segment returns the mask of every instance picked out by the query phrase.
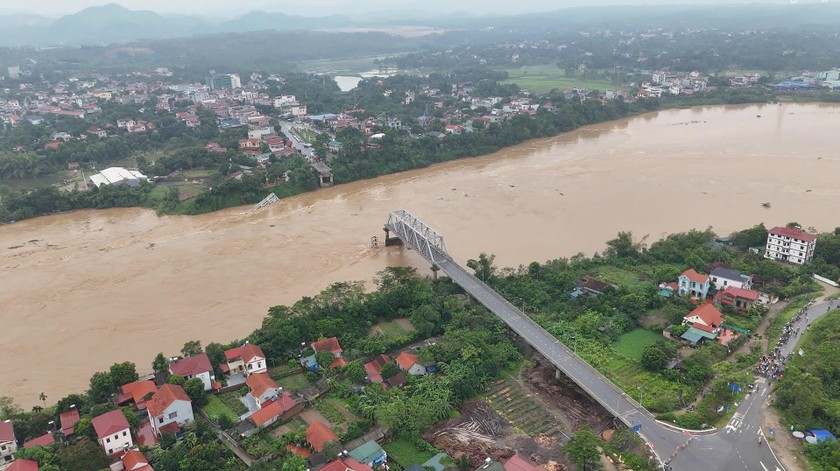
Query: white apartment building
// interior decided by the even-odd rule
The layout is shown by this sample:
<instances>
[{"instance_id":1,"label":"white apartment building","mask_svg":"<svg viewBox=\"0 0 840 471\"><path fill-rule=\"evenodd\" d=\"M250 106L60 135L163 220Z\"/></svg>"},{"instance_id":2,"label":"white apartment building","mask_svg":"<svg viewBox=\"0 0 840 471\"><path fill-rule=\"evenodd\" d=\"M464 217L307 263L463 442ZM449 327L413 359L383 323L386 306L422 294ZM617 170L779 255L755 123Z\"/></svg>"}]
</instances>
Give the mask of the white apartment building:
<instances>
[{"instance_id":1,"label":"white apartment building","mask_svg":"<svg viewBox=\"0 0 840 471\"><path fill-rule=\"evenodd\" d=\"M769 231L766 244L764 258L779 260L801 265L809 262L813 259L817 238L816 234L810 234L798 228L780 227L775 227Z\"/></svg>"}]
</instances>

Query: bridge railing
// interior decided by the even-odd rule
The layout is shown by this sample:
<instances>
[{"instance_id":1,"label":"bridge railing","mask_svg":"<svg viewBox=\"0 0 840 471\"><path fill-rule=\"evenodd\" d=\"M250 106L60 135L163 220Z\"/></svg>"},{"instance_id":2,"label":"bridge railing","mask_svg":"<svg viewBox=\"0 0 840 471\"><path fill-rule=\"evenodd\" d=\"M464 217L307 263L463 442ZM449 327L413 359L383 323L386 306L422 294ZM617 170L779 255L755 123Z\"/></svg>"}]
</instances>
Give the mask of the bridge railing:
<instances>
[{"instance_id":1,"label":"bridge railing","mask_svg":"<svg viewBox=\"0 0 840 471\"><path fill-rule=\"evenodd\" d=\"M407 244L419 252L430 262L435 263L451 259L448 254L443 236L406 210L398 210L390 212L386 227L394 232Z\"/></svg>"}]
</instances>

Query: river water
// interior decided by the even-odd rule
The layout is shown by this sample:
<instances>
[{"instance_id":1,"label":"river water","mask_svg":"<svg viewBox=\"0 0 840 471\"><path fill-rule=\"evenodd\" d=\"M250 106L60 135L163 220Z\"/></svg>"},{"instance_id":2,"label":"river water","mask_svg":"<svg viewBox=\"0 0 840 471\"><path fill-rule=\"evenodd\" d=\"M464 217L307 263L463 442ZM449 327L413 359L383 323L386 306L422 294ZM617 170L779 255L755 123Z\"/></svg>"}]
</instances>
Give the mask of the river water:
<instances>
[{"instance_id":1,"label":"river water","mask_svg":"<svg viewBox=\"0 0 840 471\"><path fill-rule=\"evenodd\" d=\"M42 390L52 400L85 388L92 373L119 361L136 361L139 372L148 372L156 352L175 355L186 340L227 341L245 336L260 324L268 306L290 303L340 280L367 280L388 265L412 265L429 274L428 267L411 250L370 248L370 237L380 236L389 209L407 209L444 234L451 255L462 263L483 251L494 253L499 266L511 266L603 250L604 242L623 229L654 240L670 233L711 226L722 235L763 222L772 225L794 221L826 231L840 225L840 155L837 150L840 106L783 104L670 110L588 127L553 138L536 140L489 155L330 188L286 200L250 214L243 206L207 215L160 217L144 209L90 210L28 220L0 227L0 339L7 367L0 374L0 395L10 395L27 407L37 404Z\"/></svg>"}]
</instances>

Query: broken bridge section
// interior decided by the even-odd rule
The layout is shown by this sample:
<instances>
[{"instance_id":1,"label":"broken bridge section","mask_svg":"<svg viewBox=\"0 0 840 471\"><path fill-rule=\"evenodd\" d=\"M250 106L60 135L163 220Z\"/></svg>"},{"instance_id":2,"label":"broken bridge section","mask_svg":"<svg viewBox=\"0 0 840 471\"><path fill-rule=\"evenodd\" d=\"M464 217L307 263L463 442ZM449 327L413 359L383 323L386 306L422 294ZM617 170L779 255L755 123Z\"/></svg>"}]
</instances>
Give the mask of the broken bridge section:
<instances>
[{"instance_id":1,"label":"broken bridge section","mask_svg":"<svg viewBox=\"0 0 840 471\"><path fill-rule=\"evenodd\" d=\"M401 241L420 253L423 257L434 265L446 261L452 261L448 254L443 236L406 210L397 210L389 213L388 221L384 227L386 234L386 245L394 245L390 236L390 231L394 233Z\"/></svg>"}]
</instances>

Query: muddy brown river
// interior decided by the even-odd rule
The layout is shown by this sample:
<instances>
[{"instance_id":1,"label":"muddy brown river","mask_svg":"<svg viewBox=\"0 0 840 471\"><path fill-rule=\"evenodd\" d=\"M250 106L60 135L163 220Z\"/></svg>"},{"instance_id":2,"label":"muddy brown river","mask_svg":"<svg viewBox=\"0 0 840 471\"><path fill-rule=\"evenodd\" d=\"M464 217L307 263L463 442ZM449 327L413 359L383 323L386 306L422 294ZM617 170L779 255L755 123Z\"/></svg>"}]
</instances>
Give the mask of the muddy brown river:
<instances>
[{"instance_id":1,"label":"muddy brown river","mask_svg":"<svg viewBox=\"0 0 840 471\"><path fill-rule=\"evenodd\" d=\"M141 373L149 372L155 353L176 354L185 341L199 338L203 343L241 338L257 327L269 306L293 302L339 280L369 280L385 266L410 264L430 273L418 255L409 251L370 248L370 236L380 236L389 210L405 208L444 234L451 255L462 263L483 251L495 253L498 266L510 266L598 251L621 229L655 240L669 233L710 226L724 234L762 222L772 225L794 221L826 231L840 225L840 106L784 104L734 107L711 107L666 111L593 126L553 138L537 140L485 156L326 189L290 199L250 214L244 206L201 216L158 217L149 210L121 209L67 213L0 226L0 342L7 367L0 374L0 395L12 396L25 408L37 404L41 391L54 401L71 392L84 390L92 373L120 361L135 361Z\"/></svg>"}]
</instances>

